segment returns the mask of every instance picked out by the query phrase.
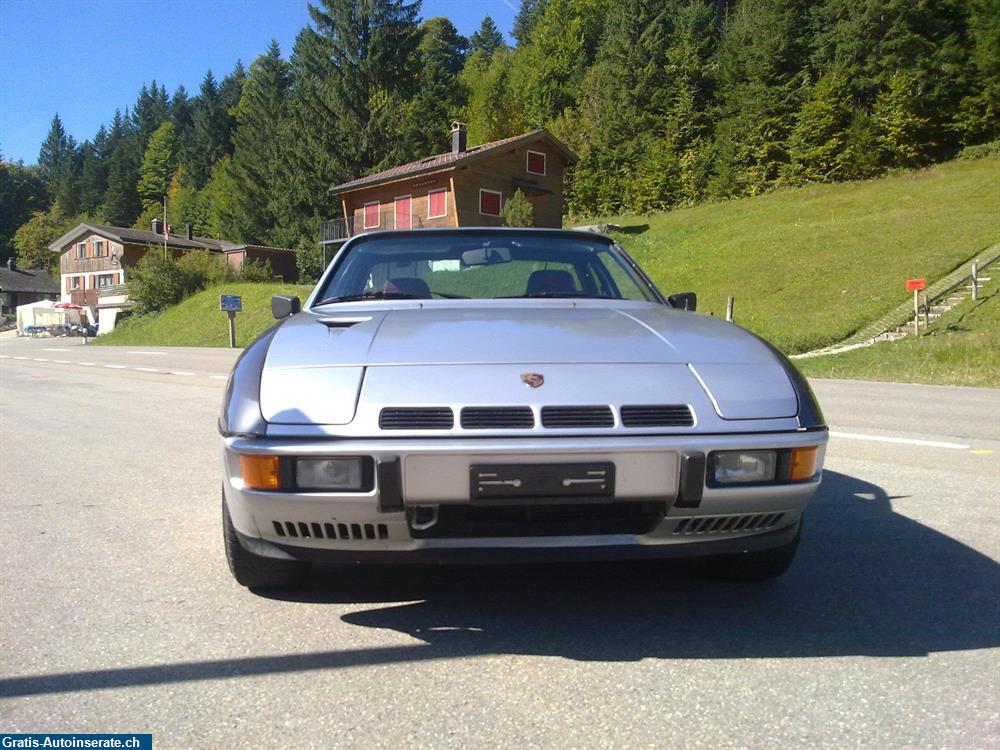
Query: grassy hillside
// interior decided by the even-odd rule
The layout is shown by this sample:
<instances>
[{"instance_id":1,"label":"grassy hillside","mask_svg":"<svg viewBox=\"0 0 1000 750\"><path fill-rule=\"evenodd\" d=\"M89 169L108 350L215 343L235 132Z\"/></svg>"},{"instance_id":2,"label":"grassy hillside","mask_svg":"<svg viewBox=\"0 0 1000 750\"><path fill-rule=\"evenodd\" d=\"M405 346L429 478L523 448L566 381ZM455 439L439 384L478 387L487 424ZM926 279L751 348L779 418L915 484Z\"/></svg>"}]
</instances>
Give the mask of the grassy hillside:
<instances>
[{"instance_id":1,"label":"grassy hillside","mask_svg":"<svg viewBox=\"0 0 1000 750\"><path fill-rule=\"evenodd\" d=\"M123 321L111 333L98 337L94 342L103 345L214 346L226 347L229 343L228 316L219 309L221 293L241 295L243 299L243 312L236 315L237 346L244 347L274 322L270 310L270 299L273 294L293 294L305 299L312 287L283 284L231 283L211 287L158 314Z\"/></svg>"},{"instance_id":2,"label":"grassy hillside","mask_svg":"<svg viewBox=\"0 0 1000 750\"><path fill-rule=\"evenodd\" d=\"M840 354L796 360L796 365L808 376L958 385L1000 387L1000 289L996 289L976 302L968 299L934 324L928 334L895 342L886 342Z\"/></svg>"},{"instance_id":3,"label":"grassy hillside","mask_svg":"<svg viewBox=\"0 0 1000 750\"><path fill-rule=\"evenodd\" d=\"M621 216L602 219L626 228L617 238L650 274L664 293L695 291L699 297L699 310L724 315L727 295L735 296L735 321L768 338L786 352L800 352L837 342L908 298L903 285L906 278L927 277L928 283L974 258L983 249L1000 241L1000 157L990 157L972 161L957 161L922 170L866 182L787 189L762 196L694 207L645 217Z\"/></svg>"}]
</instances>

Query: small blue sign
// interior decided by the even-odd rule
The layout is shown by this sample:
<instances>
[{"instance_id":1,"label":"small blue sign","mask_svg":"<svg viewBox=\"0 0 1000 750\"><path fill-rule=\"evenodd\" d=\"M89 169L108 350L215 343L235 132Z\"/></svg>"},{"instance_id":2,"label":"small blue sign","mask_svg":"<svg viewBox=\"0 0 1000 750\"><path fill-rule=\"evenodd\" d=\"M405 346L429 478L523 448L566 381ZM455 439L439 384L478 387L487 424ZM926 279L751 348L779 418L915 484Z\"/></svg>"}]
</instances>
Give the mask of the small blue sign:
<instances>
[{"instance_id":1,"label":"small blue sign","mask_svg":"<svg viewBox=\"0 0 1000 750\"><path fill-rule=\"evenodd\" d=\"M242 298L238 295L220 295L220 308L222 311L233 312L242 312Z\"/></svg>"}]
</instances>

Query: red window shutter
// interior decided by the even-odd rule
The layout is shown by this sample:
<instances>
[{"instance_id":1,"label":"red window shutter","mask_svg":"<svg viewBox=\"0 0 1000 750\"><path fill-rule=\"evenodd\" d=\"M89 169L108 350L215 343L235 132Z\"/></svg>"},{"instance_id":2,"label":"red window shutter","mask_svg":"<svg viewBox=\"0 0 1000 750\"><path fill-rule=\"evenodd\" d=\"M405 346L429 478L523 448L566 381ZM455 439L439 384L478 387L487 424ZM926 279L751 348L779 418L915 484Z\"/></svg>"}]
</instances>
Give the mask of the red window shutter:
<instances>
[{"instance_id":1,"label":"red window shutter","mask_svg":"<svg viewBox=\"0 0 1000 750\"><path fill-rule=\"evenodd\" d=\"M541 153L529 152L527 158L527 171L536 174L545 174L546 168L546 160L545 155Z\"/></svg>"},{"instance_id":2,"label":"red window shutter","mask_svg":"<svg viewBox=\"0 0 1000 750\"><path fill-rule=\"evenodd\" d=\"M404 197L398 197L394 199L395 225L395 229L410 229L412 225L411 218L411 199L409 195Z\"/></svg>"},{"instance_id":3,"label":"red window shutter","mask_svg":"<svg viewBox=\"0 0 1000 750\"><path fill-rule=\"evenodd\" d=\"M496 193L484 191L480 193L480 213L490 215L499 216L501 212L501 195Z\"/></svg>"},{"instance_id":4,"label":"red window shutter","mask_svg":"<svg viewBox=\"0 0 1000 750\"><path fill-rule=\"evenodd\" d=\"M379 226L380 203L373 203L364 206L364 228L374 228Z\"/></svg>"},{"instance_id":5,"label":"red window shutter","mask_svg":"<svg viewBox=\"0 0 1000 750\"><path fill-rule=\"evenodd\" d=\"M429 193L429 217L439 217L446 214L446 191L438 191L436 192Z\"/></svg>"}]
</instances>

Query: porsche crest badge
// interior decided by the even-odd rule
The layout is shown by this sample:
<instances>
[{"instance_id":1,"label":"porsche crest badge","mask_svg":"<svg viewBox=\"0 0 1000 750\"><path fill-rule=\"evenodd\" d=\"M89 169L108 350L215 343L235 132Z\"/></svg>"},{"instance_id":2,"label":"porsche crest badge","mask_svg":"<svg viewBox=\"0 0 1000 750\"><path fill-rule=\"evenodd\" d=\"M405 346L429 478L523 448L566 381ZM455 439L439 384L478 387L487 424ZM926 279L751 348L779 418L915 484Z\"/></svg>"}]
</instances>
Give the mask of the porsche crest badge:
<instances>
[{"instance_id":1,"label":"porsche crest badge","mask_svg":"<svg viewBox=\"0 0 1000 750\"><path fill-rule=\"evenodd\" d=\"M537 388L544 384L544 376L540 373L521 373L521 379L523 383L532 388Z\"/></svg>"}]
</instances>

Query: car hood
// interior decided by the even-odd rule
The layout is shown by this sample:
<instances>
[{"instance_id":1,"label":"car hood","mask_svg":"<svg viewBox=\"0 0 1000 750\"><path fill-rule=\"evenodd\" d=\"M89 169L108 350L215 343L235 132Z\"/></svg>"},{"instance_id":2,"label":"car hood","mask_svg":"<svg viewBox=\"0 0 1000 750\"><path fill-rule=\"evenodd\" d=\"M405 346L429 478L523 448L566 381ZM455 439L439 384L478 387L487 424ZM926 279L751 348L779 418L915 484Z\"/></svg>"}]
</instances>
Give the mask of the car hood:
<instances>
[{"instance_id":1,"label":"car hood","mask_svg":"<svg viewBox=\"0 0 1000 750\"><path fill-rule=\"evenodd\" d=\"M513 381L523 392L519 400L561 402L554 389L528 390L520 382L519 373L548 367L563 374L567 392L588 392L599 402L611 403L625 398L630 383L665 382L689 404L700 396L703 411L713 411L723 420L789 417L797 413L797 399L783 368L767 345L741 328L709 316L674 310L658 304L552 300L455 304L331 305L322 312L307 311L289 318L273 335L261 376L261 413L270 422L293 424L349 424L360 405L415 404L510 404L511 393L488 383ZM429 375L428 367L442 367L440 374ZM622 389L621 398L609 390Z\"/></svg>"},{"instance_id":2,"label":"car hood","mask_svg":"<svg viewBox=\"0 0 1000 750\"><path fill-rule=\"evenodd\" d=\"M371 308L320 313L308 312L292 317L278 330L268 352L266 368L300 367L506 363L769 363L775 359L766 346L744 330L711 317L670 309L660 305L584 305L569 303L517 304L394 307L390 309Z\"/></svg>"}]
</instances>

